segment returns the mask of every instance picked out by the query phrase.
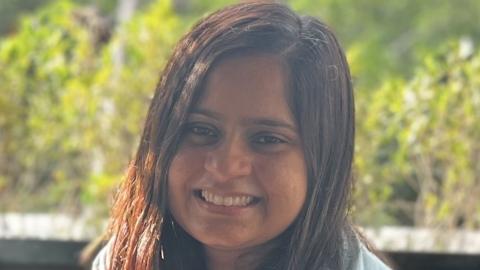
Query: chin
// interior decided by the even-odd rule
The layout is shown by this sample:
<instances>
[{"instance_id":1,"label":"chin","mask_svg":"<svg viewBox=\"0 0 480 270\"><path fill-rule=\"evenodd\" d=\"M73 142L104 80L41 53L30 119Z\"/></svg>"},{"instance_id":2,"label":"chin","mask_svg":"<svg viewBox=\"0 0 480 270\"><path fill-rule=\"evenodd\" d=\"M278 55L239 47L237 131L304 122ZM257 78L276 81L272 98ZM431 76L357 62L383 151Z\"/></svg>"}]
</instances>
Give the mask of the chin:
<instances>
[{"instance_id":1,"label":"chin","mask_svg":"<svg viewBox=\"0 0 480 270\"><path fill-rule=\"evenodd\" d=\"M223 250L234 250L243 249L251 247L256 244L248 240L239 238L238 235L226 236L228 235L215 235L210 237L198 238L194 237L205 246L208 247Z\"/></svg>"}]
</instances>

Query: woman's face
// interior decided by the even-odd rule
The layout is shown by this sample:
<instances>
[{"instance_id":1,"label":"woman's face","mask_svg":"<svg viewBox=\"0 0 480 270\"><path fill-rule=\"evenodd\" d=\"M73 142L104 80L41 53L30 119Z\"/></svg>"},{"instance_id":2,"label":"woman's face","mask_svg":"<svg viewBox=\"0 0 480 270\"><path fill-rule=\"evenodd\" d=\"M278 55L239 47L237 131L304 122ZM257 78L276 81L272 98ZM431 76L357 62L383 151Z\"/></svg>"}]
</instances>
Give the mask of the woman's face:
<instances>
[{"instance_id":1,"label":"woman's face","mask_svg":"<svg viewBox=\"0 0 480 270\"><path fill-rule=\"evenodd\" d=\"M307 184L306 167L301 142L294 119L287 103L286 75L279 60L271 56L262 55L230 58L219 63L208 76L203 96L190 114L180 147L170 167L168 184L170 209L177 223L192 236L209 248L220 250L244 250L269 241L284 231L294 220L300 211L305 201Z\"/></svg>"}]
</instances>

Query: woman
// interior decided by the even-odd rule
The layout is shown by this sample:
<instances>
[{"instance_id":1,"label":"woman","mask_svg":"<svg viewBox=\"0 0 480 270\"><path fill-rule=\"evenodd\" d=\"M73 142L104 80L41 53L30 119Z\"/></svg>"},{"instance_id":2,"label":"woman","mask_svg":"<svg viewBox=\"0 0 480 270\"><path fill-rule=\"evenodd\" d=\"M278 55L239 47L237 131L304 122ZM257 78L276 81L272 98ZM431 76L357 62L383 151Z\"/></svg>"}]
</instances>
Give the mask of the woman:
<instances>
[{"instance_id":1,"label":"woman","mask_svg":"<svg viewBox=\"0 0 480 270\"><path fill-rule=\"evenodd\" d=\"M228 7L214 13L199 22L177 45L157 87L149 109L139 148L116 199L111 226L111 240L95 260L94 269L207 269L211 270L250 269L389 269L360 243L347 218L347 205L351 190L351 170L354 142L354 107L351 80L344 54L332 32L323 24L311 17L300 17L283 5L269 2L249 2Z\"/></svg>"}]
</instances>

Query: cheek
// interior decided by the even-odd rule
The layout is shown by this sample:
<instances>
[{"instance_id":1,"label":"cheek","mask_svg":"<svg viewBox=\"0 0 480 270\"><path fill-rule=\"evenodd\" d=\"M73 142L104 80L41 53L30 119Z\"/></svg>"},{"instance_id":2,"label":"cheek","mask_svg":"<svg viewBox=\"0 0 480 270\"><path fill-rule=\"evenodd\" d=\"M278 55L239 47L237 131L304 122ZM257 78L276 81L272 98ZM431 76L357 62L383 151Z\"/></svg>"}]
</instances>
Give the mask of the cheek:
<instances>
[{"instance_id":1,"label":"cheek","mask_svg":"<svg viewBox=\"0 0 480 270\"><path fill-rule=\"evenodd\" d=\"M179 179L186 177L198 169L203 167L203 155L199 151L195 151L190 149L180 149L175 156L172 161L169 171L169 179L175 182Z\"/></svg>"},{"instance_id":2,"label":"cheek","mask_svg":"<svg viewBox=\"0 0 480 270\"><path fill-rule=\"evenodd\" d=\"M203 159L201 153L196 153L190 150L184 150L180 149L177 153L172 161L171 165L169 169L168 178L169 199L171 203L175 203L183 193L187 191L189 181L194 179L195 172L200 171L203 166Z\"/></svg>"},{"instance_id":3,"label":"cheek","mask_svg":"<svg viewBox=\"0 0 480 270\"><path fill-rule=\"evenodd\" d=\"M262 184L263 188L270 203L270 207L280 211L287 210L289 211L289 216L298 214L305 201L307 186L306 166L303 157L300 153L292 153L285 155L280 155L274 159L270 158L259 161L260 166L259 166L257 171Z\"/></svg>"}]
</instances>

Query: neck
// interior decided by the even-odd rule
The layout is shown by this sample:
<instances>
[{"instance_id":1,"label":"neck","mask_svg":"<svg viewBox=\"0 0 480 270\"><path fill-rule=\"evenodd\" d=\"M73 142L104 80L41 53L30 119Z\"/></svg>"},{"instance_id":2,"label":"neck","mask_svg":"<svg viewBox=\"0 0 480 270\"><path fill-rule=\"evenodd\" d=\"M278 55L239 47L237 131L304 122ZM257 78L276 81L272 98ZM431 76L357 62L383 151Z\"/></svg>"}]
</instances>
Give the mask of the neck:
<instances>
[{"instance_id":1,"label":"neck","mask_svg":"<svg viewBox=\"0 0 480 270\"><path fill-rule=\"evenodd\" d=\"M262 260L267 254L271 252L273 248L277 245L279 240L277 240L264 244L248 250L225 250L213 248L205 246L205 253L207 261L207 270L235 270L237 269L248 270L256 269L259 265Z\"/></svg>"},{"instance_id":2,"label":"neck","mask_svg":"<svg viewBox=\"0 0 480 270\"><path fill-rule=\"evenodd\" d=\"M208 270L234 270L238 269L245 270L253 270L258 268L264 259L272 253L275 249L285 247L287 239L285 236L281 235L267 242L253 247L241 249L231 250L220 249L204 245L207 267ZM278 258L279 261L284 258Z\"/></svg>"},{"instance_id":3,"label":"neck","mask_svg":"<svg viewBox=\"0 0 480 270\"><path fill-rule=\"evenodd\" d=\"M205 247L205 249L207 260L207 264L208 270L235 270L238 260L241 255L241 252L235 251L221 250L213 248Z\"/></svg>"}]
</instances>

